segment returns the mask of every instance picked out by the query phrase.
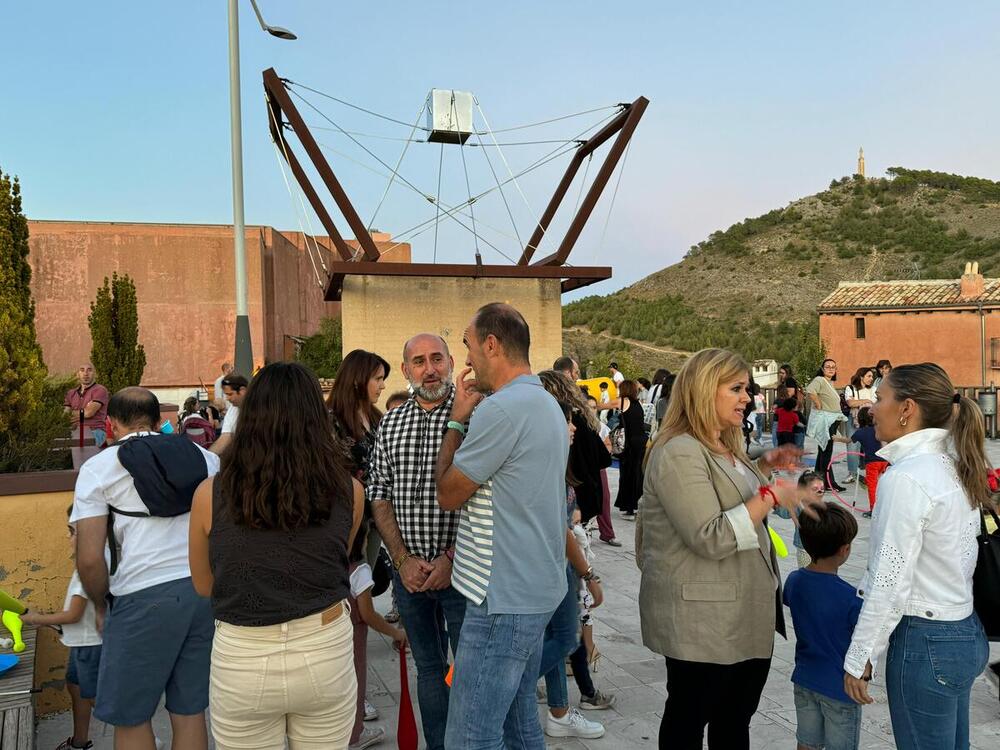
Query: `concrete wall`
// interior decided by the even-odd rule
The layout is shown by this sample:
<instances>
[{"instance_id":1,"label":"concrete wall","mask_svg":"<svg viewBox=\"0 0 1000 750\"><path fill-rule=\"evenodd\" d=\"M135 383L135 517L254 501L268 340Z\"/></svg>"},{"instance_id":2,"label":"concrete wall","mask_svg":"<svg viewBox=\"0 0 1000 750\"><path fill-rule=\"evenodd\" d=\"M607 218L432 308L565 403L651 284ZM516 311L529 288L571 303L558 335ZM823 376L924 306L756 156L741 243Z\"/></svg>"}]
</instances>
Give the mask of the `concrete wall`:
<instances>
[{"instance_id":1,"label":"concrete wall","mask_svg":"<svg viewBox=\"0 0 1000 750\"><path fill-rule=\"evenodd\" d=\"M30 221L30 262L33 271L32 288L36 303L36 328L50 373L70 373L90 357L89 307L105 277L115 272L128 273L136 283L141 343L146 347L147 364L142 383L171 398L187 394L203 381L209 387L219 374L222 363L233 359L235 319L235 280L232 226L86 222ZM256 364L287 357L291 338L315 334L323 317L338 315L340 304L325 302L313 263L324 286L327 278L322 266L333 257L327 238L319 236L312 255L306 251L306 237L298 232L280 232L268 227L247 227L246 236L251 337ZM386 233L372 235L384 255L383 262L407 262L410 258L410 244L394 244Z\"/></svg>"},{"instance_id":2,"label":"concrete wall","mask_svg":"<svg viewBox=\"0 0 1000 750\"><path fill-rule=\"evenodd\" d=\"M394 368L387 386L390 391L406 387L398 368L404 342L416 333L425 332L437 333L445 338L456 361L456 374L464 365L466 350L462 342L464 332L476 310L483 305L495 301L506 302L517 308L529 323L532 341L530 355L533 371L548 369L562 353L562 333L560 281L553 279L435 278L422 277L348 276L344 283L341 312L345 353L357 348L373 351L384 357Z\"/></svg>"},{"instance_id":3,"label":"concrete wall","mask_svg":"<svg viewBox=\"0 0 1000 750\"><path fill-rule=\"evenodd\" d=\"M830 356L837 360L841 375L837 382L845 385L858 367L873 366L880 359L889 359L894 365L934 361L945 369L956 386L978 386L1000 381L1000 369L991 369L990 338L1000 337L1000 311L985 310L986 329L985 344L986 366L986 383L982 383L980 318L978 311L937 311L842 314L820 314L820 336L826 344ZM856 339L855 319L861 317L865 318L865 339Z\"/></svg>"},{"instance_id":4,"label":"concrete wall","mask_svg":"<svg viewBox=\"0 0 1000 750\"><path fill-rule=\"evenodd\" d=\"M66 509L73 501L73 491L0 496L0 528L5 530L3 543L0 547L0 589L28 604L30 608L44 611L61 611L68 583L74 567L71 544L66 531L67 521ZM44 689L36 698L36 711L46 713L69 708L69 698L64 689L64 681L67 649L60 644L54 629L44 628L38 631L35 667L35 686Z\"/></svg>"}]
</instances>

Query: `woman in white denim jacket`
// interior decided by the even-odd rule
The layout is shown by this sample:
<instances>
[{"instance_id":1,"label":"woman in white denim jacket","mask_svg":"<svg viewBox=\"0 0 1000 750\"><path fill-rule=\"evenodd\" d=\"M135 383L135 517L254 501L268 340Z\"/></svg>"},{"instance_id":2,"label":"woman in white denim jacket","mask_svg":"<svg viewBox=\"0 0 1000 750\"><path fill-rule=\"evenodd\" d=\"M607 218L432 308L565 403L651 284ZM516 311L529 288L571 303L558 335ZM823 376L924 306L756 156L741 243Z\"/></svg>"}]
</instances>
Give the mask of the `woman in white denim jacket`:
<instances>
[{"instance_id":1,"label":"woman in white denim jacket","mask_svg":"<svg viewBox=\"0 0 1000 750\"><path fill-rule=\"evenodd\" d=\"M865 599L845 661L845 691L858 703L872 703L867 687L874 668L884 668L894 737L899 749L939 750L969 747L969 699L972 682L985 669L989 648L981 625L973 609L972 576L976 565L980 507L988 501L983 417L974 401L958 395L944 370L933 363L895 367L879 387L873 414L877 438L885 444L878 454L892 464L879 482L871 532L868 568L857 592Z\"/></svg>"}]
</instances>

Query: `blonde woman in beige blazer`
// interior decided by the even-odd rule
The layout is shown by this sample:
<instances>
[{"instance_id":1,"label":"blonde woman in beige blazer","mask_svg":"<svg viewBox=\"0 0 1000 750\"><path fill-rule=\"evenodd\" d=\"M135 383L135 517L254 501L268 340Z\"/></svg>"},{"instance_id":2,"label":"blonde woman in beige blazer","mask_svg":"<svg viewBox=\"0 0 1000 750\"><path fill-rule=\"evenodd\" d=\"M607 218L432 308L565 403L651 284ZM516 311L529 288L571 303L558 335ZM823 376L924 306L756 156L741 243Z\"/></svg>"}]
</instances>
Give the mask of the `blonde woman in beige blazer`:
<instances>
[{"instance_id":1,"label":"blonde woman in beige blazer","mask_svg":"<svg viewBox=\"0 0 1000 750\"><path fill-rule=\"evenodd\" d=\"M773 496L760 490L769 482L772 468L792 468L801 453L792 446L782 446L751 462L744 452L741 425L748 396L749 366L738 355L722 349L705 349L688 359L677 376L666 413L648 458L636 539L637 561L642 573L639 599L643 642L649 649L666 656L668 696L659 734L660 747L701 749L706 724L710 749L736 750L749 747L748 728L768 675L775 631L784 635L778 568L765 520L776 502L792 510L800 505L794 486L772 485Z\"/></svg>"}]
</instances>

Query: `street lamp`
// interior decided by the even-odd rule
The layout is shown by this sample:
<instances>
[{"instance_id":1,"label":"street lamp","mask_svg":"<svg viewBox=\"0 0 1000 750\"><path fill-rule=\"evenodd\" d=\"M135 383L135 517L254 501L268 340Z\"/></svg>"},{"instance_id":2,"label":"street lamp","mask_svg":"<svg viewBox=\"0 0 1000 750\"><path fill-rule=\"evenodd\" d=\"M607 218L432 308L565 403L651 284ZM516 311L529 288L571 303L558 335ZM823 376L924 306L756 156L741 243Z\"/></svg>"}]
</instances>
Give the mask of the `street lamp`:
<instances>
[{"instance_id":1,"label":"street lamp","mask_svg":"<svg viewBox=\"0 0 1000 750\"><path fill-rule=\"evenodd\" d=\"M249 378L253 369L253 357L248 310L243 185L241 108L239 47L239 27L238 0L228 0L228 13L231 134L233 204L236 292L235 370ZM263 30L280 39L295 40L296 36L286 29L266 24L255 1L250 1Z\"/></svg>"}]
</instances>

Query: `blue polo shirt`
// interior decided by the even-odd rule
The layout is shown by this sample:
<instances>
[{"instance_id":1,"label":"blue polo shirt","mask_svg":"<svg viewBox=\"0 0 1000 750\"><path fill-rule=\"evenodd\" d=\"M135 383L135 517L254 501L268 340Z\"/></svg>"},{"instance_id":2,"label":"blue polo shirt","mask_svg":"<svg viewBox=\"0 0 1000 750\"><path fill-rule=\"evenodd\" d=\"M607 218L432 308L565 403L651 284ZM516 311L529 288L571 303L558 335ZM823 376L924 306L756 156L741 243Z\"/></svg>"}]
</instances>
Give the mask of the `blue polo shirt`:
<instances>
[{"instance_id":1,"label":"blue polo shirt","mask_svg":"<svg viewBox=\"0 0 1000 750\"><path fill-rule=\"evenodd\" d=\"M566 596L566 469L569 447L567 422L557 402L543 387L537 375L520 375L484 400L473 413L465 439L455 455L452 465L481 487L463 507L455 565L456 587L475 602L484 588L488 614L539 614L554 611Z\"/></svg>"},{"instance_id":2,"label":"blue polo shirt","mask_svg":"<svg viewBox=\"0 0 1000 750\"><path fill-rule=\"evenodd\" d=\"M795 667L792 676L792 682L830 698L855 705L844 690L844 661L862 605L854 587L836 575L814 571L803 568L790 573L784 584L783 602L790 608L796 636Z\"/></svg>"}]
</instances>

